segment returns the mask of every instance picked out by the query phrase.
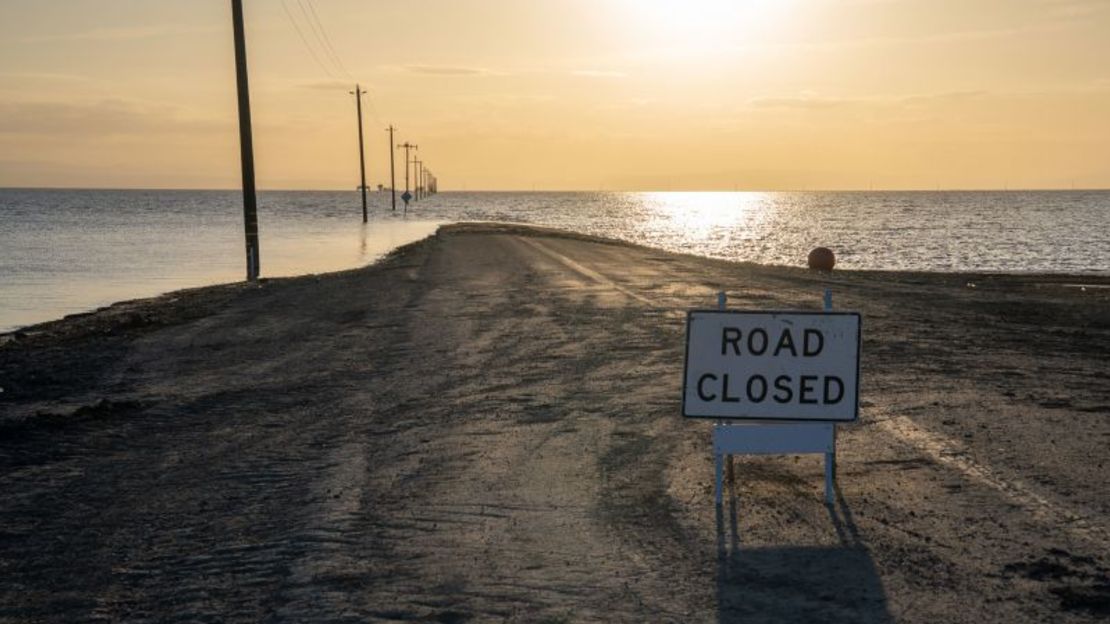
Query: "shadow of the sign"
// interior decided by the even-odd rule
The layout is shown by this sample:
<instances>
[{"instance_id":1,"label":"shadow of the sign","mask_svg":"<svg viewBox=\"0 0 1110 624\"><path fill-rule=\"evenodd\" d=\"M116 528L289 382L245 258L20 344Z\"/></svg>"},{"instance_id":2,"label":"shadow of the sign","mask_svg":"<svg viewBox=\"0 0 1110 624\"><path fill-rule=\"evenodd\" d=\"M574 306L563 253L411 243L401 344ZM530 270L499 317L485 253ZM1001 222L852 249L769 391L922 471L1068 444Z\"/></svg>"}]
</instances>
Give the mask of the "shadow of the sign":
<instances>
[{"instance_id":1,"label":"shadow of the sign","mask_svg":"<svg viewBox=\"0 0 1110 624\"><path fill-rule=\"evenodd\" d=\"M718 622L857 622L880 623L893 622L879 576L868 550L861 544L849 509L838 491L837 505L827 507L832 524L841 544L833 546L742 547L737 526L737 500L730 495L723 505L717 507L717 576Z\"/></svg>"}]
</instances>

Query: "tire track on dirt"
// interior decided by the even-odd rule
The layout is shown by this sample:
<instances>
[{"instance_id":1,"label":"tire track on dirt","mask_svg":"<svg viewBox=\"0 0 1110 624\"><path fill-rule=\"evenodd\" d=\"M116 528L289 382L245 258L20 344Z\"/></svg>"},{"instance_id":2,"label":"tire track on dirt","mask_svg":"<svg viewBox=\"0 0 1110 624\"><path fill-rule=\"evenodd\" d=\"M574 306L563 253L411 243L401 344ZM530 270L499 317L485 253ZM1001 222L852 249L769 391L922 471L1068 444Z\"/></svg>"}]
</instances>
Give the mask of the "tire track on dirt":
<instances>
[{"instance_id":1,"label":"tire track on dirt","mask_svg":"<svg viewBox=\"0 0 1110 624\"><path fill-rule=\"evenodd\" d=\"M609 287L632 299L651 307L662 307L646 297L632 291L600 273L585 266L580 263L565 256L532 239L524 237L515 237L520 241L544 255L568 268L574 272L598 284Z\"/></svg>"},{"instance_id":2,"label":"tire track on dirt","mask_svg":"<svg viewBox=\"0 0 1110 624\"><path fill-rule=\"evenodd\" d=\"M958 472L967 479L987 486L1022 508L1039 522L1052 526L1061 526L1073 535L1103 549L1110 549L1110 530L1091 515L1078 512L1035 491L1021 482L1003 478L997 470L971 459L962 445L947 436L933 432L916 424L906 416L888 416L875 421L882 431L918 451L938 464ZM674 314L684 315L684 311L661 303L633 291L609 278L599 271L572 259L534 240L518 236L521 241L571 270L601 285L610 287L634 300L656 309L668 310Z\"/></svg>"},{"instance_id":3,"label":"tire track on dirt","mask_svg":"<svg viewBox=\"0 0 1110 624\"><path fill-rule=\"evenodd\" d=\"M1110 531L1092 516L1079 513L1038 493L1019 481L1005 479L995 470L970 458L964 446L946 436L935 433L916 424L906 416L887 415L873 421L880 429L923 453L936 463L957 471L970 480L986 485L1020 506L1038 521L1053 526L1062 527L1073 535L1104 549L1110 546Z\"/></svg>"}]
</instances>

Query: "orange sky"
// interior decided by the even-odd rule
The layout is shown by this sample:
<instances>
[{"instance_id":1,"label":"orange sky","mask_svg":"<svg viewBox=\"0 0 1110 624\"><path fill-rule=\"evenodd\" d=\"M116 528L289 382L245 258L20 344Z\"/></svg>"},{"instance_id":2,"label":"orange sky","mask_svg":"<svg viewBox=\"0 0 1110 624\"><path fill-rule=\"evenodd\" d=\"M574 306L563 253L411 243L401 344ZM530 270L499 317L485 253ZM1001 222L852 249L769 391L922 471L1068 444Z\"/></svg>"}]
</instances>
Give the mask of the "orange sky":
<instances>
[{"instance_id":1,"label":"orange sky","mask_svg":"<svg viewBox=\"0 0 1110 624\"><path fill-rule=\"evenodd\" d=\"M353 0L245 0L258 176L260 188L354 188L358 181L353 78L372 91L365 112L370 181L388 183L386 125L394 123L439 176L443 189L706 189L1027 188L1110 187L1110 2L1090 0L415 0L408 2ZM0 186L236 188L239 180L230 8L227 0L5 0L0 5ZM314 11L335 54L316 37Z\"/></svg>"}]
</instances>

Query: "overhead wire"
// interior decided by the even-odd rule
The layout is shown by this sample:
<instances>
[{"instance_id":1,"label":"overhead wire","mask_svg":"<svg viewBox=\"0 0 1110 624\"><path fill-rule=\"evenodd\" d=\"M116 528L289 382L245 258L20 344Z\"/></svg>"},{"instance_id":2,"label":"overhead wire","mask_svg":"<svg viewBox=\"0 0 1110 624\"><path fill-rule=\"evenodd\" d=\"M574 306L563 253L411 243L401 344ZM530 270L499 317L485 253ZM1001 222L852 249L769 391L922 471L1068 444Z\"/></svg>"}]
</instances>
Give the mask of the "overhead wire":
<instances>
[{"instance_id":1,"label":"overhead wire","mask_svg":"<svg viewBox=\"0 0 1110 624\"><path fill-rule=\"evenodd\" d=\"M316 64L329 78L335 80L339 78L336 74L342 74L354 82L355 79L342 61L318 13L312 0L295 0L316 44L315 46L306 35L302 26L289 8L287 0L281 0L282 8L304 46L308 51ZM370 114L378 125L385 125L377 109L375 102L377 95L368 85L363 85L370 96L366 100Z\"/></svg>"},{"instance_id":2,"label":"overhead wire","mask_svg":"<svg viewBox=\"0 0 1110 624\"><path fill-rule=\"evenodd\" d=\"M319 48L322 52L322 56L328 60L337 73L341 75L345 72L340 68L340 64L329 50L320 24L314 20L304 0L297 0L297 4Z\"/></svg>"},{"instance_id":3,"label":"overhead wire","mask_svg":"<svg viewBox=\"0 0 1110 624\"><path fill-rule=\"evenodd\" d=\"M316 46L312 45L298 21L288 7L287 0L281 0L284 12L296 31L303 44L319 67L325 72L329 78L338 79L337 73L341 73L351 80L355 80L342 61L315 7L313 0L296 0L297 5L313 36ZM381 125L386 125L376 107L377 94L369 86L364 85L370 96L366 100L369 111L375 122ZM326 59L330 63L325 63L322 59Z\"/></svg>"},{"instance_id":4,"label":"overhead wire","mask_svg":"<svg viewBox=\"0 0 1110 624\"><path fill-rule=\"evenodd\" d=\"M375 100L377 99L377 95L374 89L368 86L364 86L368 93L369 97L366 99L371 115L378 124L382 125L386 125L380 116L375 105Z\"/></svg>"},{"instance_id":5,"label":"overhead wire","mask_svg":"<svg viewBox=\"0 0 1110 624\"><path fill-rule=\"evenodd\" d=\"M293 26L305 47L309 52L316 63L325 73L329 78L336 79L337 77L321 60L315 49L310 44L308 40L305 36L300 26L294 18L292 14L289 10L285 0L281 0L281 4L286 15L290 22Z\"/></svg>"},{"instance_id":6,"label":"overhead wire","mask_svg":"<svg viewBox=\"0 0 1110 624\"><path fill-rule=\"evenodd\" d=\"M353 77L347 69L341 58L337 52L326 29L318 16L313 0L305 0L310 10L313 19L317 25L329 52L334 61L341 71L349 78L353 79Z\"/></svg>"}]
</instances>

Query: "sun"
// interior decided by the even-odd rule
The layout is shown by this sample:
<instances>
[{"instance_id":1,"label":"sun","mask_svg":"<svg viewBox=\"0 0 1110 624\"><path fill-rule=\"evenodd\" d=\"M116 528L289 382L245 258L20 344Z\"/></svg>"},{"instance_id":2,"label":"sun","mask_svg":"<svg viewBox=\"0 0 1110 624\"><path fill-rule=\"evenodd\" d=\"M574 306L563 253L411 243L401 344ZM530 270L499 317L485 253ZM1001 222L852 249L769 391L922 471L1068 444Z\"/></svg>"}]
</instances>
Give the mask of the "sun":
<instances>
[{"instance_id":1,"label":"sun","mask_svg":"<svg viewBox=\"0 0 1110 624\"><path fill-rule=\"evenodd\" d=\"M620 0L620 10L633 26L650 30L677 38L696 37L710 37L745 36L757 29L765 27L788 9L790 0Z\"/></svg>"},{"instance_id":2,"label":"sun","mask_svg":"<svg viewBox=\"0 0 1110 624\"><path fill-rule=\"evenodd\" d=\"M727 46L743 45L755 37L763 38L790 8L791 0L618 0L619 28L645 43L680 50L705 50Z\"/></svg>"}]
</instances>

